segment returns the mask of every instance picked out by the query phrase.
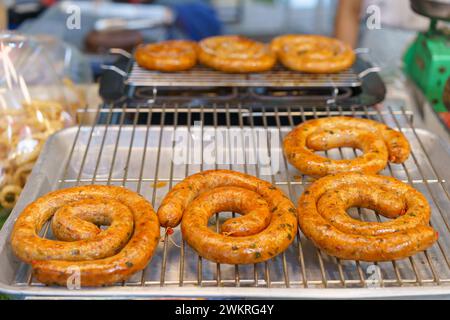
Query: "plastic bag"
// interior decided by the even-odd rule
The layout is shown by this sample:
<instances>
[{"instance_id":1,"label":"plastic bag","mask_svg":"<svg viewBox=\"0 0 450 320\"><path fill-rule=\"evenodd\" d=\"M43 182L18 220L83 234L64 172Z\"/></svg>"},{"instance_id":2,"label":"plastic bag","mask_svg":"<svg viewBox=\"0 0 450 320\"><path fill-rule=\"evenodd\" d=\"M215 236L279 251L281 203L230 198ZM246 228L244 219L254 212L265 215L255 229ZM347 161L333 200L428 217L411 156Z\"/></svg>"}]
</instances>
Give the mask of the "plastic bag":
<instances>
[{"instance_id":1,"label":"plastic bag","mask_svg":"<svg viewBox=\"0 0 450 320\"><path fill-rule=\"evenodd\" d=\"M19 34L9 33L0 35L0 207L7 209L13 208L18 198L46 140L50 135L61 129L74 123L74 113L68 109L64 93L63 81L57 74L48 56L51 56L44 46L35 40Z\"/></svg>"},{"instance_id":2,"label":"plastic bag","mask_svg":"<svg viewBox=\"0 0 450 320\"><path fill-rule=\"evenodd\" d=\"M75 112L77 109L81 109L85 107L87 102L87 85L93 83L93 77L91 67L89 62L78 49L66 43L47 35L34 35L33 38L43 46L44 46L55 71L57 76L63 81L64 87L63 87L65 99L68 107Z\"/></svg>"}]
</instances>

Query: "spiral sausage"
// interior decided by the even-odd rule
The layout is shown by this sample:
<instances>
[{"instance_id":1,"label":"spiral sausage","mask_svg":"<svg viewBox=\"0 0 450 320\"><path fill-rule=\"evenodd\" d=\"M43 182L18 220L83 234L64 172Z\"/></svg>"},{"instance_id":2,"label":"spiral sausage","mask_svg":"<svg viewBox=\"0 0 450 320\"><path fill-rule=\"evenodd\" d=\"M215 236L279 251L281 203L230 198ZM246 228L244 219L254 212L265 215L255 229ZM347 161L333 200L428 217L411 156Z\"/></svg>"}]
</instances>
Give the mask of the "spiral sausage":
<instances>
[{"instance_id":1,"label":"spiral sausage","mask_svg":"<svg viewBox=\"0 0 450 320\"><path fill-rule=\"evenodd\" d=\"M183 40L170 40L157 43L144 45L139 46L136 50L135 57L137 63L142 67L150 70L154 70L168 72L183 71L188 70L195 66L197 59L198 46L195 42Z\"/></svg>"},{"instance_id":2,"label":"spiral sausage","mask_svg":"<svg viewBox=\"0 0 450 320\"><path fill-rule=\"evenodd\" d=\"M315 176L322 176L344 172L376 173L384 169L389 161L396 163L403 163L410 155L410 146L405 136L400 132L394 130L385 125L372 120L347 117L332 117L307 121L301 124L288 134L284 140L284 152L289 162L304 174ZM364 155L351 160L333 160L314 154L315 151L329 150L338 147L349 147L361 149Z\"/></svg>"},{"instance_id":3,"label":"spiral sausage","mask_svg":"<svg viewBox=\"0 0 450 320\"><path fill-rule=\"evenodd\" d=\"M159 241L159 222L151 205L142 197L136 193L124 188L113 186L81 186L51 192L28 205L16 221L11 238L11 242L14 253L23 261L32 265L35 276L40 282L51 285L66 285L68 279L75 268L80 271L82 286L97 286L116 283L125 280L135 273L146 267ZM39 237L38 233L53 215L52 231L59 241ZM108 229L102 230L96 225L109 225Z\"/></svg>"},{"instance_id":4,"label":"spiral sausage","mask_svg":"<svg viewBox=\"0 0 450 320\"><path fill-rule=\"evenodd\" d=\"M315 245L330 255L343 259L366 261L384 261L402 259L424 250L431 246L438 238L437 232L429 226L430 214L430 208L426 199L422 194L410 186L390 177L352 173L326 176L312 184L299 199L298 212L300 227L304 234L313 241ZM351 218L346 211L349 207L363 207L372 209L384 216L397 219L386 222L364 222Z\"/></svg>"},{"instance_id":5,"label":"spiral sausage","mask_svg":"<svg viewBox=\"0 0 450 320\"><path fill-rule=\"evenodd\" d=\"M314 73L336 73L347 69L353 65L356 57L351 47L336 39L315 35L284 35L276 38L272 41L271 46L272 51L276 52L281 63L286 67L295 71Z\"/></svg>"},{"instance_id":6,"label":"spiral sausage","mask_svg":"<svg viewBox=\"0 0 450 320\"><path fill-rule=\"evenodd\" d=\"M249 264L261 262L270 259L286 250L295 237L297 230L297 222L296 211L291 201L278 189L266 181L241 173L225 170L213 170L192 175L178 184L167 194L158 211L158 216L163 227L175 227L181 222L181 228L183 237L202 257L219 263L232 264ZM208 228L208 220L213 214L222 211L231 211L239 213L244 216L227 220L222 227L222 234L217 234Z\"/></svg>"},{"instance_id":7,"label":"spiral sausage","mask_svg":"<svg viewBox=\"0 0 450 320\"><path fill-rule=\"evenodd\" d=\"M225 72L234 73L239 73L260 72L270 70L274 65L276 61L276 57L269 47L262 43L240 36L217 36L204 39L199 44L200 48L199 53L199 59L201 63L214 69Z\"/></svg>"}]
</instances>

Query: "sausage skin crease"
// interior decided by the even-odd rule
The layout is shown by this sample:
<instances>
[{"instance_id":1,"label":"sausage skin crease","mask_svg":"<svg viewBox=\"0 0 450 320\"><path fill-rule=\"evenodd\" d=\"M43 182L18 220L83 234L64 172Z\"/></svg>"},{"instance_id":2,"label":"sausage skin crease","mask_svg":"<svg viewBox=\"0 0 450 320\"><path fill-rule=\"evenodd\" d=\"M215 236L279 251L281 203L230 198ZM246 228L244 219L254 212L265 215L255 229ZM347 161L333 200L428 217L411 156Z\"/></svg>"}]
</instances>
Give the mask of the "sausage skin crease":
<instances>
[{"instance_id":1,"label":"sausage skin crease","mask_svg":"<svg viewBox=\"0 0 450 320\"><path fill-rule=\"evenodd\" d=\"M297 217L294 205L282 192L271 184L267 182L246 174L227 170L212 170L198 173L188 177L178 184L167 194L158 211L158 216L163 227L176 227L181 221L181 229L183 237L202 257L219 263L230 264L252 264L268 260L286 250L294 239L297 231ZM208 220L214 213L229 211L238 213L243 216L227 220L222 226L220 234L208 228Z\"/></svg>"},{"instance_id":2,"label":"sausage skin crease","mask_svg":"<svg viewBox=\"0 0 450 320\"><path fill-rule=\"evenodd\" d=\"M428 202L422 194L407 184L390 177L375 175L367 175L356 173L344 173L321 178L312 184L299 199L298 214L300 228L307 237L313 241L315 245L330 255L347 260L370 261L385 261L403 259L426 249L432 245L438 238L437 232L429 225L430 215L430 208ZM388 218L395 219L385 222L365 222L354 219L345 212L352 207L362 207L371 209Z\"/></svg>"},{"instance_id":3,"label":"sausage skin crease","mask_svg":"<svg viewBox=\"0 0 450 320\"><path fill-rule=\"evenodd\" d=\"M385 125L372 120L348 117L330 117L307 121L299 125L286 136L283 143L284 147L284 152L289 162L300 171L305 174L313 176L323 176L345 172L372 173L377 173L387 166L388 161L395 163L403 163L410 156L410 145L403 133L396 131ZM315 154L316 151L325 151L339 147L349 147L362 150L363 155L352 160L332 160Z\"/></svg>"},{"instance_id":4,"label":"sausage skin crease","mask_svg":"<svg viewBox=\"0 0 450 320\"><path fill-rule=\"evenodd\" d=\"M133 191L118 186L98 186L92 185L69 188L52 192L38 199L26 207L16 221L11 238L12 248L17 257L31 265L37 280L45 284L66 286L68 277L73 275L74 270L80 270L81 286L98 286L116 283L127 279L133 274L145 268L159 242L160 227L157 216L149 202ZM52 217L52 229L57 240L44 239L38 235L44 224ZM105 230L99 229L99 225L110 226Z\"/></svg>"}]
</instances>

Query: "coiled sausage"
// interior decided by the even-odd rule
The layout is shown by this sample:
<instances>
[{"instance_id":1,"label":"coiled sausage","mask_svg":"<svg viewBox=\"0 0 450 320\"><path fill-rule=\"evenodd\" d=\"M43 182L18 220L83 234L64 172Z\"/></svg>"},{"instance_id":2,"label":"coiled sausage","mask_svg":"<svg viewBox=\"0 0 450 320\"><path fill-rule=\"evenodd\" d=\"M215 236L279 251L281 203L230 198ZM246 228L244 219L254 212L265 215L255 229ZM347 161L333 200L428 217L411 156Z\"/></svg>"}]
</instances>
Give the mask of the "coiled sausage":
<instances>
[{"instance_id":1,"label":"coiled sausage","mask_svg":"<svg viewBox=\"0 0 450 320\"><path fill-rule=\"evenodd\" d=\"M170 40L157 43L142 45L136 49L135 58L137 63L142 67L147 69L168 72L172 72L189 70L197 64L197 56L198 46L195 42L184 40Z\"/></svg>"},{"instance_id":2,"label":"coiled sausage","mask_svg":"<svg viewBox=\"0 0 450 320\"><path fill-rule=\"evenodd\" d=\"M347 69L352 66L356 58L355 54L350 46L336 39L326 37L317 35L297 35L293 34L280 36L272 40L271 47L272 51L276 52L281 63L286 67L292 70L311 73L336 73Z\"/></svg>"}]
</instances>

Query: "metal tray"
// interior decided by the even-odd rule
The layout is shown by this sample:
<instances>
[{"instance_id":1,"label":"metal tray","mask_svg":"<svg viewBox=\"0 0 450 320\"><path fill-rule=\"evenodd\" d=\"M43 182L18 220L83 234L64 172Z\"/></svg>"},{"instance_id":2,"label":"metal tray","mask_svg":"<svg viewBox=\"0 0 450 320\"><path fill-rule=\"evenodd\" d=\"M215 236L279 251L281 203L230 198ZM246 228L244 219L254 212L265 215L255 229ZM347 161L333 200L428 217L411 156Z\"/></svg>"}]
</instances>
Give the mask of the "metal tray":
<instances>
[{"instance_id":1,"label":"metal tray","mask_svg":"<svg viewBox=\"0 0 450 320\"><path fill-rule=\"evenodd\" d=\"M228 98L235 104L241 102L250 100L254 102L261 100L265 106L270 102L277 104L285 102L292 103L293 101L307 103L316 106L329 104L338 100L340 105L355 106L374 105L383 101L386 94L386 88L378 73L380 69L369 62L370 56L368 52L360 50L356 61L352 68L342 73L330 75L329 74L315 75L289 71L279 65L271 71L255 74L232 74L222 73L199 65L190 71L175 73L163 73L144 70L138 67L131 55L118 50L113 51L119 56L114 64L106 66L101 78L99 92L105 102L116 102L127 97L133 101L139 101L156 100L160 102L171 102L178 101L191 104L221 102ZM281 96L264 97L264 90L288 91L292 89L301 90L303 94L295 99ZM238 96L232 97L226 97L220 92L225 89L234 91ZM169 91L180 93L176 96L168 97ZM340 91L346 91L350 94L346 97L343 97ZM211 90L212 95L208 94L207 90Z\"/></svg>"},{"instance_id":2,"label":"metal tray","mask_svg":"<svg viewBox=\"0 0 450 320\"><path fill-rule=\"evenodd\" d=\"M189 112L187 125L179 123L178 110L162 110L158 114L162 126L150 125L155 111L151 108L124 109L117 124L113 124L111 113L107 125L85 126L63 130L48 140L16 207L0 234L0 291L17 296L134 298L177 297L228 298L355 298L404 297L450 297L450 212L449 189L450 173L447 166L450 161L450 150L432 134L412 126L412 115L402 109L367 109L355 111L303 109L299 111L288 110L249 114L242 112L240 106L231 108L227 107L213 109L213 125L193 124L198 115ZM277 185L296 202L299 196L312 179L301 175L284 160L278 143L293 125L308 118L345 114L380 120L400 129L406 134L412 145L413 154L404 165L390 165L382 174L392 175L411 184L426 195L432 207L432 224L440 233L440 241L427 251L405 260L372 264L354 261L341 261L321 253L299 232L296 240L285 253L265 263L239 266L221 265L200 258L188 245L181 241L178 227L170 241L164 236L151 262L145 270L133 276L129 281L111 287L74 290L44 286L33 279L30 268L16 259L12 253L9 240L14 221L26 205L40 196L54 189L89 183L123 185L141 193L157 208L169 188L188 175L205 169L226 168L258 175L263 167L262 162L255 164L246 157L244 163L231 165L207 164L201 159L193 159L193 165L179 164L170 161L176 143L173 139L174 130L200 134L213 132L240 137L246 132L271 132L267 139L260 141L259 149L267 145L275 167L277 162L280 170L276 174L259 176ZM334 158L353 157L357 151L345 148L331 151L327 155ZM351 214L369 221L380 218L368 210L362 209ZM216 119L225 113L227 120L225 125L217 125ZM194 144L187 143L191 157L203 153L194 151ZM137 125L137 118L147 116L147 125ZM223 213L213 223L218 223L232 213ZM230 146L222 149L226 154L239 148ZM125 124L129 114L134 116L132 124ZM166 125L167 118L173 118L173 125ZM372 277L379 272L382 277ZM200 144L201 150L208 145Z\"/></svg>"}]
</instances>

